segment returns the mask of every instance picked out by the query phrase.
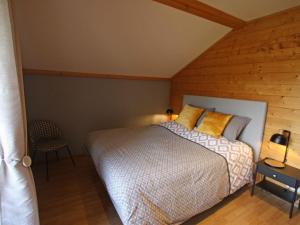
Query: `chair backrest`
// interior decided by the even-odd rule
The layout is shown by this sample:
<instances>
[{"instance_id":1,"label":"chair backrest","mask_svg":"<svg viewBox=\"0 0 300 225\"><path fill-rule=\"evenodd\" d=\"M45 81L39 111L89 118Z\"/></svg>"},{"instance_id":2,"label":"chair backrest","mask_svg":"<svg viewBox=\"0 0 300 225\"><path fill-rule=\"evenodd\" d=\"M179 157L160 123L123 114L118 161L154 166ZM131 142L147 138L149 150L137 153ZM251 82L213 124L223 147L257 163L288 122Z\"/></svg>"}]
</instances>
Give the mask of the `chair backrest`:
<instances>
[{"instance_id":1,"label":"chair backrest","mask_svg":"<svg viewBox=\"0 0 300 225\"><path fill-rule=\"evenodd\" d=\"M32 143L33 141L33 143L39 140L39 139L48 138L57 138L62 136L62 133L60 129L53 121L47 120L35 120L29 123L29 136Z\"/></svg>"}]
</instances>

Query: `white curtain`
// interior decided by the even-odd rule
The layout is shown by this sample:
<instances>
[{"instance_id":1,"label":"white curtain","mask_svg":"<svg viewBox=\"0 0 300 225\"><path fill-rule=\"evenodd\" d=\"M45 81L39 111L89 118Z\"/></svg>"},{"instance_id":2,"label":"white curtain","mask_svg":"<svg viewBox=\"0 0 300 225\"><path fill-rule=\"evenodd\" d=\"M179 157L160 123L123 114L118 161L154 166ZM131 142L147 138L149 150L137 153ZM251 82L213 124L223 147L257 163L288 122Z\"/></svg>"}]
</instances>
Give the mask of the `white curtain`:
<instances>
[{"instance_id":1,"label":"white curtain","mask_svg":"<svg viewBox=\"0 0 300 225\"><path fill-rule=\"evenodd\" d=\"M26 118L24 102L23 83L18 50L16 46L12 16L9 0L0 0L0 225L39 225L37 202L34 183L27 156Z\"/></svg>"}]
</instances>

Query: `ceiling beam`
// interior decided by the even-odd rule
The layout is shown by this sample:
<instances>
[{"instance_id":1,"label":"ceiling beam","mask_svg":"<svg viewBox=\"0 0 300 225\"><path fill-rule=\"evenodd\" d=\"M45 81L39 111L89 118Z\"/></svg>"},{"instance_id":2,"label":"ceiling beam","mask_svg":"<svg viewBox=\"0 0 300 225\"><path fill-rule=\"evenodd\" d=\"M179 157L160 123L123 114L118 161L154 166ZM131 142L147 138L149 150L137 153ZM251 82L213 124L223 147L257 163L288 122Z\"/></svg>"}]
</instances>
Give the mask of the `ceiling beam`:
<instances>
[{"instance_id":1,"label":"ceiling beam","mask_svg":"<svg viewBox=\"0 0 300 225\"><path fill-rule=\"evenodd\" d=\"M197 0L153 0L155 1L169 6L186 12L206 19L232 28L239 28L245 25L246 22L238 18L224 12L208 5L201 2Z\"/></svg>"},{"instance_id":2,"label":"ceiling beam","mask_svg":"<svg viewBox=\"0 0 300 225\"><path fill-rule=\"evenodd\" d=\"M81 72L65 71L49 70L31 69L23 68L23 74L26 75L48 76L53 76L70 77L74 77L95 78L113 79L134 80L161 80L168 81L172 78L153 76L134 75L114 74L105 74L99 73Z\"/></svg>"}]
</instances>

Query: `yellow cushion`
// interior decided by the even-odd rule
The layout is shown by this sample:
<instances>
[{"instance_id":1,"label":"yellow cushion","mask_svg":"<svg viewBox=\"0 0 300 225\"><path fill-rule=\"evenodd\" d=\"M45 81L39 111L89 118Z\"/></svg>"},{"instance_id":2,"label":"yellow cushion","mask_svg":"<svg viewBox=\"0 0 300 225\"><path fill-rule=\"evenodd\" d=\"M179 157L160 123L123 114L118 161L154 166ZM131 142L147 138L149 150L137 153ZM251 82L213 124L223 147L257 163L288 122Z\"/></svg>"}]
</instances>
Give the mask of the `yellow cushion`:
<instances>
[{"instance_id":1,"label":"yellow cushion","mask_svg":"<svg viewBox=\"0 0 300 225\"><path fill-rule=\"evenodd\" d=\"M226 126L232 117L232 115L225 114L214 112L207 112L201 123L196 129L197 131L208 134L217 138L219 138L223 132Z\"/></svg>"},{"instance_id":2,"label":"yellow cushion","mask_svg":"<svg viewBox=\"0 0 300 225\"><path fill-rule=\"evenodd\" d=\"M194 128L196 123L198 119L201 115L203 113L204 109L200 108L193 107L189 105L185 105L183 109L180 113L178 117L175 121L177 123L182 125L188 129L191 130Z\"/></svg>"}]
</instances>

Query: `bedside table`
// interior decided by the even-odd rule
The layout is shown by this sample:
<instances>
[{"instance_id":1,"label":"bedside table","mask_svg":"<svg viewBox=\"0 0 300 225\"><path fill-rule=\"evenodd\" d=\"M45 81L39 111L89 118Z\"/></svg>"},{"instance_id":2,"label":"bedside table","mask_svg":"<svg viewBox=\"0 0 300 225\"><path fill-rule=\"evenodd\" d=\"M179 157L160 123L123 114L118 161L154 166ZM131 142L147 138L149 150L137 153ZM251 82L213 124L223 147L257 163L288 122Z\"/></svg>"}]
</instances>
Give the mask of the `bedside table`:
<instances>
[{"instance_id":1,"label":"bedside table","mask_svg":"<svg viewBox=\"0 0 300 225\"><path fill-rule=\"evenodd\" d=\"M286 167L281 169L277 168L271 167L265 164L263 160L262 160L257 163L256 171L254 177L253 184L251 192L251 197L254 193L255 186L258 186L265 190L266 190L275 195L291 203L290 211L289 214L289 218L291 218L293 213L294 204L297 199L297 191L299 187L300 181L300 169L299 169L286 165ZM295 189L295 191L291 191L265 179L267 177L289 186L290 187ZM256 184L256 179L257 173L263 174L263 180Z\"/></svg>"}]
</instances>

